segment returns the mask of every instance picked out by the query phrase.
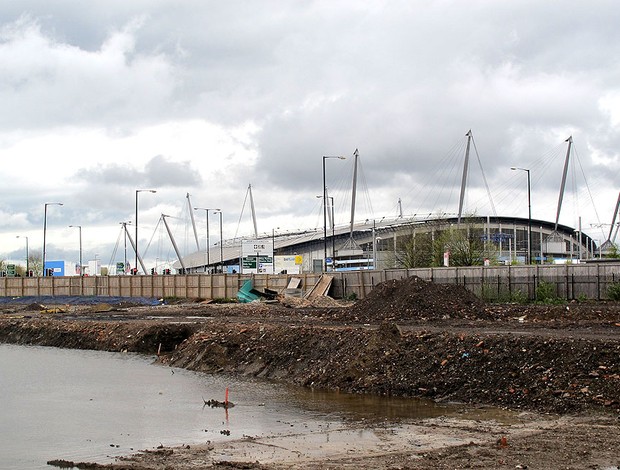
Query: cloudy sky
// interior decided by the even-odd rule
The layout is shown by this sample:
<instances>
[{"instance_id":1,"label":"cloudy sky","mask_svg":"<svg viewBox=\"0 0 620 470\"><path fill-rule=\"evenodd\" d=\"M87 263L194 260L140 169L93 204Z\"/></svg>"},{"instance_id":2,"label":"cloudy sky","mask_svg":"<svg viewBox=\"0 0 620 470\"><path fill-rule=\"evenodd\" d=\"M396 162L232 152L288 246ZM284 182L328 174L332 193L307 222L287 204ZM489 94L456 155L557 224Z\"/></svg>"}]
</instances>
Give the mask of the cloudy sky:
<instances>
[{"instance_id":1,"label":"cloudy sky","mask_svg":"<svg viewBox=\"0 0 620 470\"><path fill-rule=\"evenodd\" d=\"M327 1L92 0L23 0L0 5L0 260L23 260L25 235L32 250L42 250L44 203L63 202L63 206L47 206L47 259L78 260L78 233L68 225L82 225L84 260L98 256L104 264L111 260L122 222L135 220L135 189L157 189L139 196L140 247L149 247L147 258L175 259L158 223L161 213L172 215L176 239L185 250L193 251L185 196L189 192L194 206L223 209L223 238L252 234L246 197L248 184L252 185L260 233L321 227L322 155L344 155L348 160L326 160L327 186L335 199L336 223L347 224L353 151L359 149L361 172L356 220L397 216L399 198L405 215L457 212L466 135L471 128L474 138L465 208L468 213L527 217L527 174L509 169L512 165L531 169L533 218L554 221L568 136L575 141L560 223L576 227L581 216L583 229L595 239L606 239L619 191L620 105L620 9L615 1L472 0L468 1ZM212 243L219 239L218 216L211 216ZM204 243L205 212L195 213Z\"/></svg>"}]
</instances>

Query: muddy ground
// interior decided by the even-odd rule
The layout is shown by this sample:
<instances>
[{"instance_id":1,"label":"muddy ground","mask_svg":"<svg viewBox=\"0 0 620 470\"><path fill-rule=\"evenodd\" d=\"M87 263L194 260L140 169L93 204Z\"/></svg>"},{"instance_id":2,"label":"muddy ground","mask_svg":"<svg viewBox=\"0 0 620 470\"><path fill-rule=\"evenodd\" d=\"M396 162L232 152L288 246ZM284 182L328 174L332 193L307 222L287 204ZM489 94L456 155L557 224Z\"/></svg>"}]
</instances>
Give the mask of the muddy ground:
<instances>
[{"instance_id":1,"label":"muddy ground","mask_svg":"<svg viewBox=\"0 0 620 470\"><path fill-rule=\"evenodd\" d=\"M350 305L326 299L310 304L298 299L284 299L280 302L217 305L198 302L150 307L105 304L73 306L4 305L0 319L0 342L158 354L164 364L212 373L232 373L345 392L428 398L441 402L455 402L474 407L493 406L513 411L517 417L509 423L470 417L390 422L365 423L363 430L372 433L377 442L358 446L355 437L330 440L341 445L313 449L308 436L294 434L198 446L154 449L112 464L106 468L175 469L218 467L223 468L585 468L614 469L620 465L620 303L578 302L553 305L486 305L459 286L442 286L413 278L379 284L366 299ZM344 423L342 429L330 431L348 436L356 425Z\"/></svg>"}]
</instances>

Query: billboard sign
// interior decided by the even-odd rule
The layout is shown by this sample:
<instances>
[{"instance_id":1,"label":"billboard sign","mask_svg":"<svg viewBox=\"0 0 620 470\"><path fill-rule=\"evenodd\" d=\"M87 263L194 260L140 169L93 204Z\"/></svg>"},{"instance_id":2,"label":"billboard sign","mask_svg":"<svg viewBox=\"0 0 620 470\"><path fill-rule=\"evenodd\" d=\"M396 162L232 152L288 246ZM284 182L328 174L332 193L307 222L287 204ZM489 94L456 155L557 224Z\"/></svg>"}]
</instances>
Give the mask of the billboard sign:
<instances>
[{"instance_id":1,"label":"billboard sign","mask_svg":"<svg viewBox=\"0 0 620 470\"><path fill-rule=\"evenodd\" d=\"M273 274L273 244L272 240L247 240L242 242L242 253L241 272L245 274L251 273L256 274Z\"/></svg>"}]
</instances>

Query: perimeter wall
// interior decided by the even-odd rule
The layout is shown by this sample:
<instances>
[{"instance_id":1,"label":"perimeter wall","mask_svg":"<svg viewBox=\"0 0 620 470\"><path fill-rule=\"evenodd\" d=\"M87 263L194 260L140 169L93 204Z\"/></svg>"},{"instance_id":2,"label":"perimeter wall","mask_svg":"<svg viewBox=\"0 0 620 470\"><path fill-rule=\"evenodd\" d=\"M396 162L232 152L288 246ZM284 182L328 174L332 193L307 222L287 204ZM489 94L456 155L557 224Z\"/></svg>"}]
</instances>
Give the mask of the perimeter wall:
<instances>
[{"instance_id":1,"label":"perimeter wall","mask_svg":"<svg viewBox=\"0 0 620 470\"><path fill-rule=\"evenodd\" d=\"M558 298L569 300L591 299L603 300L608 298L607 290L610 285L620 282L620 263L541 265L523 266L471 267L399 269L375 271L354 271L330 273L334 278L329 294L335 298L352 298L363 299L378 283L388 280L400 279L414 275L440 283L461 285L483 298L505 300L517 298L535 299L538 288L543 281ZM91 296L214 299L235 298L237 292L247 279L253 279L255 289L262 290L266 288L283 293L292 277L300 279L301 293L309 291L317 282L321 275L309 273L297 275L190 274L186 275L62 277L36 277L32 278L8 277L0 278L0 297L47 296Z\"/></svg>"}]
</instances>

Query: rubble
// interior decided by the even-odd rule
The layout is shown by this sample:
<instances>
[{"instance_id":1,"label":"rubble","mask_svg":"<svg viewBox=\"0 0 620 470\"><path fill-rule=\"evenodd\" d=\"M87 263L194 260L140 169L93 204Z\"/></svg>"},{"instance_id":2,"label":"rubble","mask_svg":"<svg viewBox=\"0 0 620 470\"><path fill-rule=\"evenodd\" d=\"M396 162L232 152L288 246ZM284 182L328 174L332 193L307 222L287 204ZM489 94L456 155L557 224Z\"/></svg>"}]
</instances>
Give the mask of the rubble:
<instances>
[{"instance_id":1,"label":"rubble","mask_svg":"<svg viewBox=\"0 0 620 470\"><path fill-rule=\"evenodd\" d=\"M487 405L516 410L561 414L596 413L616 420L620 413L620 304L615 302L574 302L568 305L507 304L487 305L459 286L444 286L415 278L379 283L366 299L350 304L319 295L311 300L294 297L279 298L279 303L215 304L191 302L168 305L138 306L115 309L70 306L48 314L37 307L14 317L14 306L6 305L0 314L0 342L158 354L161 363L212 373L229 373L283 381L312 388L405 397L425 397L441 402L459 402L480 406ZM503 452L512 452L518 439L511 436L505 445L493 446ZM429 454L428 466L436 465L439 454ZM467 454L455 452L451 454L467 462Z\"/></svg>"},{"instance_id":2,"label":"rubble","mask_svg":"<svg viewBox=\"0 0 620 470\"><path fill-rule=\"evenodd\" d=\"M484 317L484 303L473 294L462 286L438 284L413 276L405 279L385 281L375 286L365 299L359 301L349 310L355 319L364 322L373 322L386 320L393 321L405 321L413 319L439 319L460 318L471 319Z\"/></svg>"}]
</instances>

